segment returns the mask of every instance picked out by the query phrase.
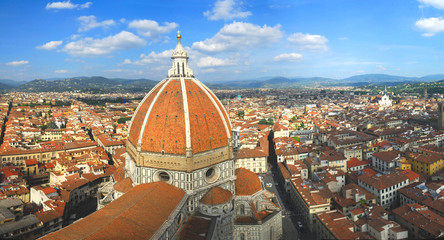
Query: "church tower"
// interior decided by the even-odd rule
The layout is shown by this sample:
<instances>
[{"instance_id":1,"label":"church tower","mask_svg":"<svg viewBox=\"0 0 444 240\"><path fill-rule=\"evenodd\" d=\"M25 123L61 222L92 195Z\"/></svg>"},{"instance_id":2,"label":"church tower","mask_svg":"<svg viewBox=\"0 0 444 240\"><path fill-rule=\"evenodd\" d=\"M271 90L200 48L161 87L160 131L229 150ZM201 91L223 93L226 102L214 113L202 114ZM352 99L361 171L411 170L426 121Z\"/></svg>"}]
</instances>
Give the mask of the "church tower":
<instances>
[{"instance_id":1,"label":"church tower","mask_svg":"<svg viewBox=\"0 0 444 240\"><path fill-rule=\"evenodd\" d=\"M221 217L220 225L228 227L224 231L226 235L230 234L232 223L233 196L235 195L235 171L231 130L231 126L228 115L220 101L211 90L193 76L193 72L188 65L188 55L181 43L181 36L179 32L177 36L178 41L172 56L172 67L168 72L168 76L152 89L141 102L135 112L129 130L125 168L126 176L130 178L135 185L159 181L163 181L182 189L188 194L187 204L188 212L193 215L199 213L204 215Z\"/></svg>"}]
</instances>

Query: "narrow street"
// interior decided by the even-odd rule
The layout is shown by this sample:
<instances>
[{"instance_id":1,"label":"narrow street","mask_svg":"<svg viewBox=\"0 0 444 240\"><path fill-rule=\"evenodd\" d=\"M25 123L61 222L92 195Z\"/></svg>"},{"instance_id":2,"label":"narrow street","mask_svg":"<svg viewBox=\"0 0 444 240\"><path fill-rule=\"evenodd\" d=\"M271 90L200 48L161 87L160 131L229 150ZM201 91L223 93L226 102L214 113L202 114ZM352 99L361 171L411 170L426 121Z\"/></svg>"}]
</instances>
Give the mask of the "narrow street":
<instances>
[{"instance_id":1,"label":"narrow street","mask_svg":"<svg viewBox=\"0 0 444 240\"><path fill-rule=\"evenodd\" d=\"M2 128L0 130L0 146L3 142L3 140L5 132L6 127L6 123L8 120L10 112L12 108L12 100L11 102L10 100L9 105L6 117L5 117Z\"/></svg>"},{"instance_id":2,"label":"narrow street","mask_svg":"<svg viewBox=\"0 0 444 240\"><path fill-rule=\"evenodd\" d=\"M296 239L301 239L300 234L297 228L297 220L295 219L295 215L290 209L288 197L282 190L281 187L276 184L278 175L277 172L277 158L274 149L273 138L272 131L268 139L269 143L268 171L266 174L261 174L266 189L271 192L275 193L277 197L282 210L282 215L283 239L293 240ZM271 187L270 185L266 186L271 182Z\"/></svg>"},{"instance_id":3,"label":"narrow street","mask_svg":"<svg viewBox=\"0 0 444 240\"><path fill-rule=\"evenodd\" d=\"M277 163L277 157L275 153L273 139L273 133L271 132L268 139L269 143L268 172L265 174L261 174L265 188L269 191L275 193L277 197L282 210L282 215L283 239L316 239L315 233L309 232L305 228L299 229L297 222L301 220L298 212L294 208L291 204L291 201L289 197L284 191L283 186L278 186L279 178ZM271 183L271 185L267 186L267 183Z\"/></svg>"}]
</instances>

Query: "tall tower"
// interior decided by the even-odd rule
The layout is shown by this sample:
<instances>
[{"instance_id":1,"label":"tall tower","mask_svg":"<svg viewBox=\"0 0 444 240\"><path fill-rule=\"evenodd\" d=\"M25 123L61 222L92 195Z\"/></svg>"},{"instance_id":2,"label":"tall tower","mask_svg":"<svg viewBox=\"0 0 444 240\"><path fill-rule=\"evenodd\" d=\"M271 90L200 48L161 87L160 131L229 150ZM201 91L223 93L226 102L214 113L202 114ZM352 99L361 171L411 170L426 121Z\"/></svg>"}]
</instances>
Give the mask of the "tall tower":
<instances>
[{"instance_id":1,"label":"tall tower","mask_svg":"<svg viewBox=\"0 0 444 240\"><path fill-rule=\"evenodd\" d=\"M444 104L443 102L439 102L438 105L438 129L443 129L444 127Z\"/></svg>"},{"instance_id":2,"label":"tall tower","mask_svg":"<svg viewBox=\"0 0 444 240\"><path fill-rule=\"evenodd\" d=\"M178 33L177 37L178 41L172 56L172 66L168 73L168 77L163 80L150 91L141 102L135 112L129 130L125 168L126 176L130 178L135 185L159 181L164 181L184 190L188 196L187 204L189 213L193 214L199 212L204 215L222 217L220 223L229 228L220 231L229 236L230 232L233 206L232 199L235 194L235 170L231 129L229 117L222 104L212 91L194 77L193 72L188 65L188 56L180 41L182 36ZM218 201L214 202L217 196Z\"/></svg>"}]
</instances>

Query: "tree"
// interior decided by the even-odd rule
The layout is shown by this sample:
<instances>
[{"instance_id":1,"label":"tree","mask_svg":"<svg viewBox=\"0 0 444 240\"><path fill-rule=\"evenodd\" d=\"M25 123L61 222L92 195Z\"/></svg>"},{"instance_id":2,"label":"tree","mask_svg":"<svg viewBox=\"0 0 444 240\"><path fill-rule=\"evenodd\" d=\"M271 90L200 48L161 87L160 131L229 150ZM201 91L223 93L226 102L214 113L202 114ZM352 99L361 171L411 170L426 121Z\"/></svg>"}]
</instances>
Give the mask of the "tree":
<instances>
[{"instance_id":1,"label":"tree","mask_svg":"<svg viewBox=\"0 0 444 240\"><path fill-rule=\"evenodd\" d=\"M264 125L268 125L268 124L267 120L263 119L261 119L258 124Z\"/></svg>"},{"instance_id":2,"label":"tree","mask_svg":"<svg viewBox=\"0 0 444 240\"><path fill-rule=\"evenodd\" d=\"M274 122L272 118L268 118L268 120L264 119L261 119L258 124L265 125L274 125Z\"/></svg>"},{"instance_id":3,"label":"tree","mask_svg":"<svg viewBox=\"0 0 444 240\"><path fill-rule=\"evenodd\" d=\"M305 124L303 123L301 123L300 128L305 128Z\"/></svg>"},{"instance_id":4,"label":"tree","mask_svg":"<svg viewBox=\"0 0 444 240\"><path fill-rule=\"evenodd\" d=\"M242 118L243 119L245 114L244 110L241 110L237 112L237 116L238 118Z\"/></svg>"},{"instance_id":5,"label":"tree","mask_svg":"<svg viewBox=\"0 0 444 240\"><path fill-rule=\"evenodd\" d=\"M117 120L117 123L121 124L125 123L129 120L131 120L131 118L129 117L125 117L127 118L121 118Z\"/></svg>"}]
</instances>

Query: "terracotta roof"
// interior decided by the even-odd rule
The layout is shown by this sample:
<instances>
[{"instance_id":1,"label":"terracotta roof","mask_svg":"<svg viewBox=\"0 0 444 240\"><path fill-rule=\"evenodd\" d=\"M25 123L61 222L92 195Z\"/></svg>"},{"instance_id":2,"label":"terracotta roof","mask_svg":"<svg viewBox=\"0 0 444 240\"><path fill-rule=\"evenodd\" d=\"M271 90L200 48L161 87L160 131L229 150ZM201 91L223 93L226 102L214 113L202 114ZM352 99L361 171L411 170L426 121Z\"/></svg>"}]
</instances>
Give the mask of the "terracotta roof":
<instances>
[{"instance_id":1,"label":"terracotta roof","mask_svg":"<svg viewBox=\"0 0 444 240\"><path fill-rule=\"evenodd\" d=\"M132 181L129 177L126 178L115 183L113 187L116 191L118 191L122 193L126 193L127 192L133 188Z\"/></svg>"},{"instance_id":2,"label":"terracotta roof","mask_svg":"<svg viewBox=\"0 0 444 240\"><path fill-rule=\"evenodd\" d=\"M116 169L116 170L113 174L114 181L117 182L123 180L125 177L125 169L121 166Z\"/></svg>"},{"instance_id":3,"label":"terracotta roof","mask_svg":"<svg viewBox=\"0 0 444 240\"><path fill-rule=\"evenodd\" d=\"M324 151L320 156L320 160L336 161L345 160L346 160L346 158L343 153L333 150L331 151Z\"/></svg>"},{"instance_id":4,"label":"terracotta roof","mask_svg":"<svg viewBox=\"0 0 444 240\"><path fill-rule=\"evenodd\" d=\"M50 211L38 212L34 213L34 214L38 219L44 223L46 223L50 221L54 220L60 217L62 217L62 214L60 212L53 210L48 210Z\"/></svg>"},{"instance_id":5,"label":"terracotta roof","mask_svg":"<svg viewBox=\"0 0 444 240\"><path fill-rule=\"evenodd\" d=\"M262 190L262 186L260 180L257 175L253 172L247 169L243 168L239 168L234 171L237 177L237 178L235 182L235 192L237 196L246 195L248 196L253 194L261 190Z\"/></svg>"},{"instance_id":6,"label":"terracotta roof","mask_svg":"<svg viewBox=\"0 0 444 240\"><path fill-rule=\"evenodd\" d=\"M163 151L170 154L186 154L187 137L184 104L184 94L186 96L189 119L189 133L193 153L203 152L228 145L228 138L231 137L231 128L228 116L217 98L212 92L196 79L185 79L182 83L179 79L171 78L158 84L145 98L140 104L133 118L130 128L128 139L133 145L137 146L140 135L142 134L141 149L144 151L160 153Z\"/></svg>"},{"instance_id":7,"label":"terracotta roof","mask_svg":"<svg viewBox=\"0 0 444 240\"><path fill-rule=\"evenodd\" d=\"M349 161L347 161L347 168L351 168L359 166L367 165L371 165L371 160L366 160L362 161L357 158L353 157L352 159L351 157Z\"/></svg>"},{"instance_id":8,"label":"terracotta roof","mask_svg":"<svg viewBox=\"0 0 444 240\"><path fill-rule=\"evenodd\" d=\"M400 172L392 172L392 173L381 175L370 176L369 174L364 174L358 177L358 179L367 184L379 190L385 189L400 183L410 178L404 174Z\"/></svg>"},{"instance_id":9,"label":"terracotta roof","mask_svg":"<svg viewBox=\"0 0 444 240\"><path fill-rule=\"evenodd\" d=\"M214 187L210 189L200 200L201 203L209 205L217 205L222 204L231 200L233 195L232 194L230 191L223 189L219 187Z\"/></svg>"},{"instance_id":10,"label":"terracotta roof","mask_svg":"<svg viewBox=\"0 0 444 240\"><path fill-rule=\"evenodd\" d=\"M418 204L406 204L400 207L393 210L392 211L396 216L403 219L418 228L419 228L428 233L432 236L436 238L441 234L442 229L444 229L444 218L430 210L426 207L422 205Z\"/></svg>"},{"instance_id":11,"label":"terracotta roof","mask_svg":"<svg viewBox=\"0 0 444 240\"><path fill-rule=\"evenodd\" d=\"M25 160L25 162L26 166L35 165L39 164L38 163L37 159L29 159Z\"/></svg>"},{"instance_id":12,"label":"terracotta roof","mask_svg":"<svg viewBox=\"0 0 444 240\"><path fill-rule=\"evenodd\" d=\"M244 148L243 148L238 151L237 159L244 158L254 158L267 157L266 153L260 150Z\"/></svg>"},{"instance_id":13,"label":"terracotta roof","mask_svg":"<svg viewBox=\"0 0 444 240\"><path fill-rule=\"evenodd\" d=\"M45 193L43 194L47 195L58 191L54 188L52 187L47 187L41 190Z\"/></svg>"},{"instance_id":14,"label":"terracotta roof","mask_svg":"<svg viewBox=\"0 0 444 240\"><path fill-rule=\"evenodd\" d=\"M374 153L371 155L379 159L388 163L394 162L392 161L397 158L401 152L399 151L393 150L395 151L391 151L381 152Z\"/></svg>"},{"instance_id":15,"label":"terracotta roof","mask_svg":"<svg viewBox=\"0 0 444 240\"><path fill-rule=\"evenodd\" d=\"M211 221L208 219L203 218L199 217L191 216L188 220L184 225L182 230L180 234L180 239L183 240L205 240L210 227Z\"/></svg>"},{"instance_id":16,"label":"terracotta roof","mask_svg":"<svg viewBox=\"0 0 444 240\"><path fill-rule=\"evenodd\" d=\"M291 179L291 174L289 170L285 167L283 163L278 163L279 168L282 174L284 179Z\"/></svg>"},{"instance_id":17,"label":"terracotta roof","mask_svg":"<svg viewBox=\"0 0 444 240\"><path fill-rule=\"evenodd\" d=\"M79 239L150 239L167 219L181 201L185 195L184 191L170 184L161 181L138 185L122 196L107 205L103 208L84 218L54 233L45 236L41 239L68 239L72 240Z\"/></svg>"}]
</instances>

